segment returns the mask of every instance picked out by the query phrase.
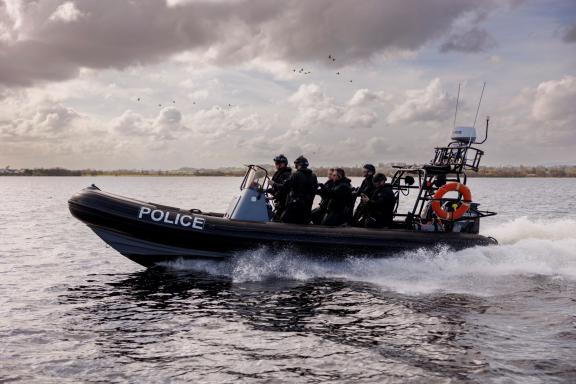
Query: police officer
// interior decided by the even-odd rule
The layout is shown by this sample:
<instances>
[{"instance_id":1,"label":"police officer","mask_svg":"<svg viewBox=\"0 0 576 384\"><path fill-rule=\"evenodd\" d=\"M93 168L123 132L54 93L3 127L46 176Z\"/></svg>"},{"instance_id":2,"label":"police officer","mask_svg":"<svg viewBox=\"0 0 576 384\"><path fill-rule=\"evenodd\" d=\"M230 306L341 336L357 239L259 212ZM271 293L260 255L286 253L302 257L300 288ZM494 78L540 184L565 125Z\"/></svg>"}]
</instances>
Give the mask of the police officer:
<instances>
[{"instance_id":1,"label":"police officer","mask_svg":"<svg viewBox=\"0 0 576 384\"><path fill-rule=\"evenodd\" d=\"M287 194L286 208L281 217L281 221L286 223L305 224L309 224L311 219L311 212L313 201L318 187L317 176L308 168L309 164L305 157L299 156L294 162L297 171L291 174L290 178L282 185L281 190Z\"/></svg>"},{"instance_id":2,"label":"police officer","mask_svg":"<svg viewBox=\"0 0 576 384\"><path fill-rule=\"evenodd\" d=\"M373 182L375 189L370 197L364 194L361 196L361 200L365 205L362 223L364 227L371 228L382 228L389 227L393 221L393 215L396 202L396 197L392 187L390 184L386 184L386 175L379 173L373 176Z\"/></svg>"},{"instance_id":3,"label":"police officer","mask_svg":"<svg viewBox=\"0 0 576 384\"><path fill-rule=\"evenodd\" d=\"M322 221L322 225L333 226L338 226L346 224L349 220L352 207L352 192L351 181L346 177L345 172L342 168L336 168L333 178L334 182L333 186L326 194L328 201L326 209L326 213Z\"/></svg>"},{"instance_id":4,"label":"police officer","mask_svg":"<svg viewBox=\"0 0 576 384\"><path fill-rule=\"evenodd\" d=\"M288 165L288 160L286 156L281 154L273 158L276 170L272 178L271 188L268 191L273 198L274 206L273 221L280 221L281 216L285 210L287 194L281 190L281 186L287 181L291 174L292 170Z\"/></svg>"},{"instance_id":5,"label":"police officer","mask_svg":"<svg viewBox=\"0 0 576 384\"><path fill-rule=\"evenodd\" d=\"M329 168L327 175L327 182L318 184L318 189L315 193L320 196L321 200L318 207L312 210L312 224L321 224L327 210L327 206L329 201L328 194L334 185L334 180L335 168Z\"/></svg>"},{"instance_id":6,"label":"police officer","mask_svg":"<svg viewBox=\"0 0 576 384\"><path fill-rule=\"evenodd\" d=\"M354 200L359 197L363 194L369 197L371 196L375 188L373 182L373 177L376 171L374 165L370 164L365 164L363 167L363 173L364 179L361 184L361 186L353 190L353 198ZM361 201L355 211L352 219L353 225L362 226L361 220L365 209L365 204Z\"/></svg>"}]
</instances>

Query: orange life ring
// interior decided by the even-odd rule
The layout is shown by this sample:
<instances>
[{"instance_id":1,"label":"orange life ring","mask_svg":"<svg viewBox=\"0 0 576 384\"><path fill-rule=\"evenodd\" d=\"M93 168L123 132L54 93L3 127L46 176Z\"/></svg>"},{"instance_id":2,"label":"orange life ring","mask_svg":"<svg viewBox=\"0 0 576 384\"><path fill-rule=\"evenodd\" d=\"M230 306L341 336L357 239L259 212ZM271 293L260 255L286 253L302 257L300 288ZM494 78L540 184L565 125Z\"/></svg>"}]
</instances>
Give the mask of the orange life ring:
<instances>
[{"instance_id":1,"label":"orange life ring","mask_svg":"<svg viewBox=\"0 0 576 384\"><path fill-rule=\"evenodd\" d=\"M470 190L466 185L455 182L444 185L436 191L433 197L433 200L431 204L433 210L439 218L446 220L456 220L460 218L469 210L472 197ZM448 212L441 207L440 200L446 193L451 191L456 191L462 195L463 199L459 207L453 212Z\"/></svg>"}]
</instances>

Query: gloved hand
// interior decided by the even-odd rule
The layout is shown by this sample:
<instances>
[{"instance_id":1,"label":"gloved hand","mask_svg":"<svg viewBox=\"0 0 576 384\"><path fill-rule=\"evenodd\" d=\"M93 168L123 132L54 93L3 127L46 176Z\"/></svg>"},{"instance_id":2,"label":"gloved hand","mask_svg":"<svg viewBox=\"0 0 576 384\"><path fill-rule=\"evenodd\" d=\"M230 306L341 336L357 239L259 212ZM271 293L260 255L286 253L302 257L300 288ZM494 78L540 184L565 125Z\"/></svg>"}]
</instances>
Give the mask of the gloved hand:
<instances>
[{"instance_id":1,"label":"gloved hand","mask_svg":"<svg viewBox=\"0 0 576 384\"><path fill-rule=\"evenodd\" d=\"M317 189L316 194L322 195L326 193L327 191L327 186L323 183L319 183L318 186L318 191Z\"/></svg>"}]
</instances>

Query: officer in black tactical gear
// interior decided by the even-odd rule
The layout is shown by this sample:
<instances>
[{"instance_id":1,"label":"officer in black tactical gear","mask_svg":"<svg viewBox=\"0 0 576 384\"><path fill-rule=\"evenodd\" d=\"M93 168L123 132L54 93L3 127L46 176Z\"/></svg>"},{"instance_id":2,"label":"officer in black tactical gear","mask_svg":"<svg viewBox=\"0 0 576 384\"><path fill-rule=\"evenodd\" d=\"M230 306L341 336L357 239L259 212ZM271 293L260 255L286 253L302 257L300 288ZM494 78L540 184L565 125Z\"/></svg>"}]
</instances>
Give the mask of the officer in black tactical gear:
<instances>
[{"instance_id":1,"label":"officer in black tactical gear","mask_svg":"<svg viewBox=\"0 0 576 384\"><path fill-rule=\"evenodd\" d=\"M329 200L328 194L334 185L334 180L335 168L329 168L327 176L327 182L318 184L318 189L315 193L320 196L321 200L318 207L312 210L312 223L317 225L321 224L324 217L326 213Z\"/></svg>"},{"instance_id":2,"label":"officer in black tactical gear","mask_svg":"<svg viewBox=\"0 0 576 384\"><path fill-rule=\"evenodd\" d=\"M386 184L386 175L379 173L373 176L373 182L375 189L370 197L364 194L361 197L361 202L365 204L365 208L362 221L363 226L369 228L383 228L390 227L393 221L393 215L396 202L396 198L391 184Z\"/></svg>"},{"instance_id":3,"label":"officer in black tactical gear","mask_svg":"<svg viewBox=\"0 0 576 384\"><path fill-rule=\"evenodd\" d=\"M299 156L294 162L297 171L291 174L290 178L282 185L281 190L285 193L287 193L286 208L281 217L281 221L286 223L305 224L309 224L311 219L311 210L316 191L318 187L317 176L308 168L309 164L305 157Z\"/></svg>"},{"instance_id":4,"label":"officer in black tactical gear","mask_svg":"<svg viewBox=\"0 0 576 384\"><path fill-rule=\"evenodd\" d=\"M352 192L351 181L346 177L344 169L340 168L336 168L333 178L334 182L333 186L326 194L328 201L325 215L322 221L322 225L333 226L338 226L346 224L349 220L353 206L352 205Z\"/></svg>"},{"instance_id":5,"label":"officer in black tactical gear","mask_svg":"<svg viewBox=\"0 0 576 384\"><path fill-rule=\"evenodd\" d=\"M364 179L361 184L361 186L353 190L353 197L354 201L363 194L370 198L375 188L373 182L373 177L376 172L374 165L370 164L365 164L363 167L363 173ZM354 212L352 220L352 224L356 226L363 226L361 222L362 217L364 213L365 208L365 204L361 201Z\"/></svg>"},{"instance_id":6,"label":"officer in black tactical gear","mask_svg":"<svg viewBox=\"0 0 576 384\"><path fill-rule=\"evenodd\" d=\"M269 188L268 192L273 198L274 206L273 221L280 221L281 216L285 210L287 194L280 188L288 179L293 171L288 165L288 160L285 155L281 154L273 159L276 167L276 171L272 177L271 189Z\"/></svg>"}]
</instances>

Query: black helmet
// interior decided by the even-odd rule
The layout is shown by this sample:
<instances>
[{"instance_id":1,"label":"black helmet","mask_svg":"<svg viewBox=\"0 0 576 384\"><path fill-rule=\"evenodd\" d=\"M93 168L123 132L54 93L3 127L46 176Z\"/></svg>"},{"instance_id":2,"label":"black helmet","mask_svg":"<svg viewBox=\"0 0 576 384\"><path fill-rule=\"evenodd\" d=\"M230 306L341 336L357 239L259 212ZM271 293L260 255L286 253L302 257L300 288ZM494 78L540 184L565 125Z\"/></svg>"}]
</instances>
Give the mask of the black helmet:
<instances>
[{"instance_id":1,"label":"black helmet","mask_svg":"<svg viewBox=\"0 0 576 384\"><path fill-rule=\"evenodd\" d=\"M296 166L300 166L306 168L309 166L309 162L308 161L305 157L301 155L294 161L294 163Z\"/></svg>"},{"instance_id":2,"label":"black helmet","mask_svg":"<svg viewBox=\"0 0 576 384\"><path fill-rule=\"evenodd\" d=\"M373 178L372 182L375 184L384 181L384 183L387 179L385 175L381 173L377 173Z\"/></svg>"},{"instance_id":3,"label":"black helmet","mask_svg":"<svg viewBox=\"0 0 576 384\"><path fill-rule=\"evenodd\" d=\"M286 156L282 154L281 154L277 156L272 160L276 163L281 163L288 164L288 160Z\"/></svg>"},{"instance_id":4,"label":"black helmet","mask_svg":"<svg viewBox=\"0 0 576 384\"><path fill-rule=\"evenodd\" d=\"M362 167L365 169L366 169L371 172L374 173L376 172L376 169L374 165L370 164L366 164Z\"/></svg>"}]
</instances>

